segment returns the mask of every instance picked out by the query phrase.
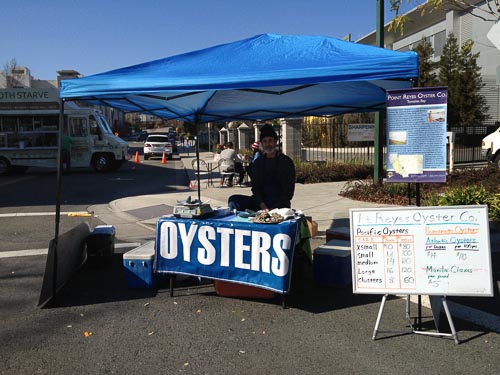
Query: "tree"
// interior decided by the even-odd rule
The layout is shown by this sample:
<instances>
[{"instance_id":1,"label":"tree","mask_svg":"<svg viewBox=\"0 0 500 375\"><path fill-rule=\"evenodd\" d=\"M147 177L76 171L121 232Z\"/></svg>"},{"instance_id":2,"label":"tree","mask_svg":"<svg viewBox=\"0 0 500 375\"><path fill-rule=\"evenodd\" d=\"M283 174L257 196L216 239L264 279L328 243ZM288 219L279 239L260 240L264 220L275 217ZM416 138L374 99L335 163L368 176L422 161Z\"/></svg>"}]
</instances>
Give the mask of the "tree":
<instances>
[{"instance_id":1,"label":"tree","mask_svg":"<svg viewBox=\"0 0 500 375\"><path fill-rule=\"evenodd\" d=\"M459 47L456 37L451 33L448 37L444 46L439 65L439 84L448 87L448 124L453 125L471 125L482 123L486 118L487 107L486 100L480 91L484 86L480 72L481 68L476 64L480 53L472 54L473 42L469 40Z\"/></svg>"},{"instance_id":2,"label":"tree","mask_svg":"<svg viewBox=\"0 0 500 375\"><path fill-rule=\"evenodd\" d=\"M5 75L5 87L7 88L11 88L16 87L18 80L18 78L15 72L17 67L17 62L15 58L12 58L12 59L4 64L4 70L3 74Z\"/></svg>"},{"instance_id":3,"label":"tree","mask_svg":"<svg viewBox=\"0 0 500 375\"><path fill-rule=\"evenodd\" d=\"M438 64L436 62L432 61L431 57L433 56L434 50L429 40L424 37L417 45L413 50L418 53L419 59L419 78L418 85L421 87L429 87L436 86L437 82L437 78L436 69Z\"/></svg>"},{"instance_id":4,"label":"tree","mask_svg":"<svg viewBox=\"0 0 500 375\"><path fill-rule=\"evenodd\" d=\"M468 40L461 46L460 55L460 75L459 84L461 93L459 103L460 104L459 119L460 123L466 125L471 125L480 124L489 117L485 114L488 110L485 97L479 93L484 86L481 74L481 67L478 66L477 61L480 53L472 54L473 42Z\"/></svg>"},{"instance_id":5,"label":"tree","mask_svg":"<svg viewBox=\"0 0 500 375\"><path fill-rule=\"evenodd\" d=\"M460 122L460 117L458 113L460 108L459 100L461 95L459 83L460 77L459 57L460 51L457 40L453 33L450 33L444 45L439 64L439 84L448 87L448 124L453 125L458 125Z\"/></svg>"},{"instance_id":6,"label":"tree","mask_svg":"<svg viewBox=\"0 0 500 375\"><path fill-rule=\"evenodd\" d=\"M420 14L422 17L425 13L443 9L456 8L468 12L474 16L487 21L495 21L500 19L500 0L486 0L487 9L482 8L473 2L464 0L425 0L423 3L419 1L413 0L414 3L418 5L417 9L420 10ZM391 7L391 11L396 14L389 24L389 30L400 31L401 34L404 34L404 26L411 19L406 15L399 14L399 10L404 1L404 0L389 0ZM406 0L408 4L412 2L412 0ZM479 10L473 13L472 10Z\"/></svg>"}]
</instances>

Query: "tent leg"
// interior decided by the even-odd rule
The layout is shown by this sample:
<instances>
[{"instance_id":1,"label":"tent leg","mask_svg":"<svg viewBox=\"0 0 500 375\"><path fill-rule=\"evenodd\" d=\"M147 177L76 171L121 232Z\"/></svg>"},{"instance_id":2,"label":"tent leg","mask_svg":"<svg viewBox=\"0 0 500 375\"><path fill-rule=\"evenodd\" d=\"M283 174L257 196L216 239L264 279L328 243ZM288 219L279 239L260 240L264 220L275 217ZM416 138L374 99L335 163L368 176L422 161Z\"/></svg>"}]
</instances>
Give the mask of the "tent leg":
<instances>
[{"instance_id":1,"label":"tent leg","mask_svg":"<svg viewBox=\"0 0 500 375\"><path fill-rule=\"evenodd\" d=\"M61 169L62 153L62 143L64 120L64 100L60 100L59 124L58 139L57 167L56 190L56 208L55 223L54 246L53 268L52 301L54 303L56 297L57 289L57 277L58 269L57 271L58 257L58 242L60 222L61 202L62 171Z\"/></svg>"},{"instance_id":2,"label":"tent leg","mask_svg":"<svg viewBox=\"0 0 500 375\"><path fill-rule=\"evenodd\" d=\"M199 123L198 114L196 114L195 121L195 133L196 131L195 140L195 151L196 155L195 155L197 162L197 183L198 201L201 202L201 197L200 176L200 171L199 152L199 148L198 129Z\"/></svg>"}]
</instances>

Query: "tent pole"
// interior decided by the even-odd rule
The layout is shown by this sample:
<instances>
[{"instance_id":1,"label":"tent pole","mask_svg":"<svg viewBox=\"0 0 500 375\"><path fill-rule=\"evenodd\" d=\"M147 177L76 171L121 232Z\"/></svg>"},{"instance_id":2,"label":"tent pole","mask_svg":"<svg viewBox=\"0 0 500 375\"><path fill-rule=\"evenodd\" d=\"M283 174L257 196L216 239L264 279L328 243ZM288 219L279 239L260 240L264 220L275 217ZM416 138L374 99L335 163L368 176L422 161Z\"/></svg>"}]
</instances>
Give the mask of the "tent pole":
<instances>
[{"instance_id":1,"label":"tent pole","mask_svg":"<svg viewBox=\"0 0 500 375\"><path fill-rule=\"evenodd\" d=\"M199 116L197 113L195 116L195 148L197 164L197 185L198 199L201 203L201 197L200 178L200 172L199 151L199 145L198 132L199 120Z\"/></svg>"},{"instance_id":2,"label":"tent pole","mask_svg":"<svg viewBox=\"0 0 500 375\"><path fill-rule=\"evenodd\" d=\"M374 147L374 176L373 178L375 183L381 182L382 177L383 161L382 133L383 121L383 111L375 112ZM376 19L376 46L384 49L384 0L377 0Z\"/></svg>"},{"instance_id":3,"label":"tent pole","mask_svg":"<svg viewBox=\"0 0 500 375\"><path fill-rule=\"evenodd\" d=\"M56 186L56 204L55 227L54 242L53 273L52 296L54 302L57 291L57 278L58 250L58 243L60 220L61 193L62 179L62 172L61 168L62 164L62 143L64 120L64 104L65 102L63 98L60 102L59 122L58 137L57 169Z\"/></svg>"}]
</instances>

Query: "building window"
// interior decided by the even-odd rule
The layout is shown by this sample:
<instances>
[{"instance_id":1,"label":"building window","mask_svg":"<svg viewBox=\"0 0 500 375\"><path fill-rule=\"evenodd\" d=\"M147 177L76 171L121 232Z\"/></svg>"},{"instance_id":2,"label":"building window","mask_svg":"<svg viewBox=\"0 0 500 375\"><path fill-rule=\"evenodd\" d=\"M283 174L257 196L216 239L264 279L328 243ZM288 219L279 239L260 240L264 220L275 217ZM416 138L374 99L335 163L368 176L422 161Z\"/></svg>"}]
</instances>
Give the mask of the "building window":
<instances>
[{"instance_id":1,"label":"building window","mask_svg":"<svg viewBox=\"0 0 500 375\"><path fill-rule=\"evenodd\" d=\"M441 56L446 40L446 34L445 30L442 31L434 35L434 56L437 57Z\"/></svg>"}]
</instances>

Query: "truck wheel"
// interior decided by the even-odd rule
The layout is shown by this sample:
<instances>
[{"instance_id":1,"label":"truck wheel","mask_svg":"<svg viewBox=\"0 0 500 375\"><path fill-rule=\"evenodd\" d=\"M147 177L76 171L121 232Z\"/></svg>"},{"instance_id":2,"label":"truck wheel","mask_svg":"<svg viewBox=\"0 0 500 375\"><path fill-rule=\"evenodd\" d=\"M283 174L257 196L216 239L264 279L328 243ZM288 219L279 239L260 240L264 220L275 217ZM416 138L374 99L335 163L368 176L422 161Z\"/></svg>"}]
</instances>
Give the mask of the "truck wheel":
<instances>
[{"instance_id":1,"label":"truck wheel","mask_svg":"<svg viewBox=\"0 0 500 375\"><path fill-rule=\"evenodd\" d=\"M148 160L149 159L149 155L144 154L143 158L144 156L144 160Z\"/></svg>"},{"instance_id":2,"label":"truck wheel","mask_svg":"<svg viewBox=\"0 0 500 375\"><path fill-rule=\"evenodd\" d=\"M0 176L2 175L6 175L11 169L10 163L6 158L2 157L0 157Z\"/></svg>"},{"instance_id":3,"label":"truck wheel","mask_svg":"<svg viewBox=\"0 0 500 375\"><path fill-rule=\"evenodd\" d=\"M500 154L498 154L495 158L493 164L494 166L497 170L500 169Z\"/></svg>"},{"instance_id":4,"label":"truck wheel","mask_svg":"<svg viewBox=\"0 0 500 375\"><path fill-rule=\"evenodd\" d=\"M109 155L105 154L98 154L93 157L92 165L95 171L100 172L105 172L110 170L113 164L113 160L112 159Z\"/></svg>"}]
</instances>

